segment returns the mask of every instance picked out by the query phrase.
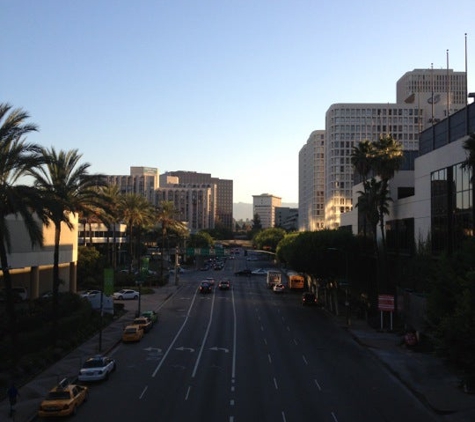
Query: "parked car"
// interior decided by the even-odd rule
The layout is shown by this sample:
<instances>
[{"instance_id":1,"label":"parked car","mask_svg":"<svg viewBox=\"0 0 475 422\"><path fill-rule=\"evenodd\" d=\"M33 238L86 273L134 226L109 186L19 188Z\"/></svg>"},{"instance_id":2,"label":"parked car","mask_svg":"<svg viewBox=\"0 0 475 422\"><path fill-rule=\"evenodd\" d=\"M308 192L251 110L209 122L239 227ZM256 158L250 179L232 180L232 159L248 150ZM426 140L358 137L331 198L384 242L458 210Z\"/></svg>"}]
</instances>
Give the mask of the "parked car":
<instances>
[{"instance_id":1,"label":"parked car","mask_svg":"<svg viewBox=\"0 0 475 422\"><path fill-rule=\"evenodd\" d=\"M152 323L157 323L158 321L158 314L156 311L150 310L146 310L141 313L141 317L142 316L146 317L152 321Z\"/></svg>"},{"instance_id":2,"label":"parked car","mask_svg":"<svg viewBox=\"0 0 475 422\"><path fill-rule=\"evenodd\" d=\"M221 280L218 285L218 288L221 290L229 290L230 288L230 282L227 280Z\"/></svg>"},{"instance_id":3,"label":"parked car","mask_svg":"<svg viewBox=\"0 0 475 422\"><path fill-rule=\"evenodd\" d=\"M78 407L88 399L89 392L88 387L69 383L67 379L63 379L59 384L52 389L41 403L38 412L38 416L41 418L67 416L76 414Z\"/></svg>"},{"instance_id":4,"label":"parked car","mask_svg":"<svg viewBox=\"0 0 475 422\"><path fill-rule=\"evenodd\" d=\"M86 290L85 292L81 293L81 297L86 298L92 297L96 296L96 295L101 293L101 291L99 290Z\"/></svg>"},{"instance_id":5,"label":"parked car","mask_svg":"<svg viewBox=\"0 0 475 422\"><path fill-rule=\"evenodd\" d=\"M305 305L316 305L317 303L317 298L315 294L310 292L306 292L302 294L302 304Z\"/></svg>"},{"instance_id":6,"label":"parked car","mask_svg":"<svg viewBox=\"0 0 475 422\"><path fill-rule=\"evenodd\" d=\"M22 287L12 287L12 293L14 302L21 302L28 299L28 293L26 288ZM5 301L5 289L0 290L0 301Z\"/></svg>"},{"instance_id":7,"label":"parked car","mask_svg":"<svg viewBox=\"0 0 475 422\"><path fill-rule=\"evenodd\" d=\"M137 342L141 340L143 338L144 334L144 330L141 329L140 326L136 325L129 325L124 328L124 330L122 334L122 341L125 342Z\"/></svg>"},{"instance_id":8,"label":"parked car","mask_svg":"<svg viewBox=\"0 0 475 422\"><path fill-rule=\"evenodd\" d=\"M235 272L234 275L237 276L245 276L250 277L252 272L250 269L246 268Z\"/></svg>"},{"instance_id":9,"label":"parked car","mask_svg":"<svg viewBox=\"0 0 475 422\"><path fill-rule=\"evenodd\" d=\"M140 317L134 318L133 325L138 325L146 334L152 328L153 324L153 322L149 319L146 317L142 317L144 316Z\"/></svg>"},{"instance_id":10,"label":"parked car","mask_svg":"<svg viewBox=\"0 0 475 422\"><path fill-rule=\"evenodd\" d=\"M206 281L202 281L199 287L199 292L202 293L211 293L212 291L212 286Z\"/></svg>"},{"instance_id":11,"label":"parked car","mask_svg":"<svg viewBox=\"0 0 475 422\"><path fill-rule=\"evenodd\" d=\"M86 359L83 365L79 372L78 380L82 382L99 381L108 379L110 374L116 369L116 361L112 358L100 355L99 355Z\"/></svg>"},{"instance_id":12,"label":"parked car","mask_svg":"<svg viewBox=\"0 0 475 422\"><path fill-rule=\"evenodd\" d=\"M121 300L138 299L140 295L140 293L134 290L128 289L121 289L120 291L116 292L113 293L112 298L116 300Z\"/></svg>"},{"instance_id":13,"label":"parked car","mask_svg":"<svg viewBox=\"0 0 475 422\"><path fill-rule=\"evenodd\" d=\"M283 293L285 289L285 286L282 284L275 284L273 287L273 291L277 293Z\"/></svg>"}]
</instances>

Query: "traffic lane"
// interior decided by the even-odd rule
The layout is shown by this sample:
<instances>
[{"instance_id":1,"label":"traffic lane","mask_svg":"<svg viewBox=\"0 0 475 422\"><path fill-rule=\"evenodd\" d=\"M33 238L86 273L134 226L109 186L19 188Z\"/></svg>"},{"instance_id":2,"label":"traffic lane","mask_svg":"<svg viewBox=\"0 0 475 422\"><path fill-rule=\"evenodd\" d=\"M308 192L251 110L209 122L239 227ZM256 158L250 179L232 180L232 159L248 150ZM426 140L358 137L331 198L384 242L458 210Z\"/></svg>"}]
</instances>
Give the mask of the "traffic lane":
<instances>
[{"instance_id":1,"label":"traffic lane","mask_svg":"<svg viewBox=\"0 0 475 422\"><path fill-rule=\"evenodd\" d=\"M331 405L333 416L345 420L358 414L358 420L381 420L396 421L400 420L429 421L437 420L437 416L412 395L410 391L389 373L379 361L369 351L358 344L345 332L336 326L328 315L318 309L312 310L298 305L293 296L289 295L281 300L281 310L293 342L300 345L309 373L313 373L320 391L326 394L325 402Z\"/></svg>"},{"instance_id":2,"label":"traffic lane","mask_svg":"<svg viewBox=\"0 0 475 422\"><path fill-rule=\"evenodd\" d=\"M247 296L252 296L251 300L243 299L243 305L250 304L246 310L244 306L238 317L243 333L243 339L238 329L238 342L248 342L246 348L252 350L252 354L244 362L238 354L237 365L238 378L236 414L239 420L249 420L256 413L260 419L272 421L309 420L334 421L331 408L327 408L325 403L319 406L315 406L315 397L318 393L318 387L315 383L313 377L309 375L305 357L292 340L280 308L280 296L268 289L262 284L255 284L255 291L247 291ZM253 374L246 377L240 376L247 371Z\"/></svg>"}]
</instances>

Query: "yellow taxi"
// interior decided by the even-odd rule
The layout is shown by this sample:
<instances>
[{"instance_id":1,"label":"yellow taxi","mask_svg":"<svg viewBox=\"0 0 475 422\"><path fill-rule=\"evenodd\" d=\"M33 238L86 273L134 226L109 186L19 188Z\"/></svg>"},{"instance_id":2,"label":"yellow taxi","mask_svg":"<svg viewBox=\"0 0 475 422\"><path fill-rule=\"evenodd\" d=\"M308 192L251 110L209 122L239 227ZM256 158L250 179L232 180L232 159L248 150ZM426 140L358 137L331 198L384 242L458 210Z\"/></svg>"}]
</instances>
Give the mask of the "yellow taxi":
<instances>
[{"instance_id":1,"label":"yellow taxi","mask_svg":"<svg viewBox=\"0 0 475 422\"><path fill-rule=\"evenodd\" d=\"M141 340L144 335L144 330L138 325L129 325L124 328L122 336L122 341L125 342L137 342Z\"/></svg>"},{"instance_id":2,"label":"yellow taxi","mask_svg":"<svg viewBox=\"0 0 475 422\"><path fill-rule=\"evenodd\" d=\"M149 318L145 317L141 316L143 317L138 317L134 319L133 324L134 325L139 325L140 327L144 332L145 333L149 331L152 327L153 323L152 322Z\"/></svg>"},{"instance_id":3,"label":"yellow taxi","mask_svg":"<svg viewBox=\"0 0 475 422\"><path fill-rule=\"evenodd\" d=\"M83 402L87 401L89 392L88 387L69 383L67 379L63 379L59 384L52 389L41 403L38 412L38 416L41 418L67 416L76 414L78 408Z\"/></svg>"}]
</instances>

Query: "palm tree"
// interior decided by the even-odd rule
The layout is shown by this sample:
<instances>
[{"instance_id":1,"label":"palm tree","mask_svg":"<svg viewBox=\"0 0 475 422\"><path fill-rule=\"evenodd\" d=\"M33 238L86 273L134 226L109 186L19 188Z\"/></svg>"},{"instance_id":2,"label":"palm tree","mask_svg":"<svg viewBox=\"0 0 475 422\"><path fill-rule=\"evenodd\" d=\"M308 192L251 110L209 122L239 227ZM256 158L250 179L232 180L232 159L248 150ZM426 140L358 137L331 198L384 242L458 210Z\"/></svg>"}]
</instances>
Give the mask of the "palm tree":
<instances>
[{"instance_id":1,"label":"palm tree","mask_svg":"<svg viewBox=\"0 0 475 422\"><path fill-rule=\"evenodd\" d=\"M116 249L117 245L116 232L116 226L119 222L119 203L121 195L117 185L109 185L101 189L106 202L108 205L107 210L103 209L99 219L108 227L109 231L112 231L112 249L111 253L108 253L108 261L115 271L117 264L117 253ZM106 240L109 247L109 235Z\"/></svg>"},{"instance_id":2,"label":"palm tree","mask_svg":"<svg viewBox=\"0 0 475 422\"><path fill-rule=\"evenodd\" d=\"M156 219L160 226L162 238L161 259L161 265L160 269L161 273L161 278L163 281L163 275L164 271L163 264L165 241L167 234L167 229L172 228L177 231L182 232L186 231L186 227L184 223L181 222L176 219L178 213L172 201L167 201L161 202L156 214Z\"/></svg>"},{"instance_id":3,"label":"palm tree","mask_svg":"<svg viewBox=\"0 0 475 422\"><path fill-rule=\"evenodd\" d=\"M48 219L52 221L55 228L54 245L52 301L53 305L53 311L52 342L56 342L56 332L58 316L58 294L60 282L59 273L59 249L61 237L61 231L63 222L69 230L73 230L73 224L70 219L70 215L82 212L87 212L93 207L101 207L104 203L98 188L105 185L105 178L101 175L88 175L89 163L79 163L82 156L77 150L63 151L57 152L54 148L48 149L42 149L42 154L46 162L43 166L29 170L34 179L35 187L39 189L43 196L45 203L45 212Z\"/></svg>"},{"instance_id":4,"label":"palm tree","mask_svg":"<svg viewBox=\"0 0 475 422\"><path fill-rule=\"evenodd\" d=\"M361 175L363 179L363 183L364 193L366 193L367 187L367 178L372 169L372 162L374 154L374 150L373 145L369 140L362 140L358 145L353 147L351 158L351 162L357 173ZM363 234L366 238L366 228L367 220L364 216L363 221Z\"/></svg>"},{"instance_id":5,"label":"palm tree","mask_svg":"<svg viewBox=\"0 0 475 422\"><path fill-rule=\"evenodd\" d=\"M150 202L142 195L136 194L126 194L120 196L118 202L118 213L122 221L127 225L127 229L129 233L129 272L132 272L133 261L137 258L137 248L134 249L134 229L138 234L141 228L151 225L154 220L154 209Z\"/></svg>"},{"instance_id":6,"label":"palm tree","mask_svg":"<svg viewBox=\"0 0 475 422\"><path fill-rule=\"evenodd\" d=\"M470 178L472 185L472 236L475 235L475 205L474 207L475 199L475 133L473 133L463 142L463 148L467 151L468 155L466 159L462 165L464 169L471 169L471 178Z\"/></svg>"},{"instance_id":7,"label":"palm tree","mask_svg":"<svg viewBox=\"0 0 475 422\"><path fill-rule=\"evenodd\" d=\"M31 169L43 164L43 159L40 153L41 148L34 144L26 142L25 135L38 130L36 125L26 122L29 117L28 113L20 109L12 109L11 104L3 103L0 107L0 217L0 259L5 287L5 298L6 310L12 343L16 343L16 319L11 276L9 268L8 255L11 251L11 240L10 229L7 219L9 215L21 216L31 242L33 246L43 244L43 234L38 219L33 216L35 211L44 224L48 223L43 217L40 197L35 189L20 183L21 178Z\"/></svg>"},{"instance_id":8,"label":"palm tree","mask_svg":"<svg viewBox=\"0 0 475 422\"><path fill-rule=\"evenodd\" d=\"M382 182L381 186L379 210L380 224L383 248L385 250L386 243L385 240L384 219L387 209L387 200L389 192L389 180L393 178L395 173L400 169L404 158L403 152L403 148L401 143L393 139L391 135L381 136L378 141L374 142L373 145L375 154L372 164L375 171L376 175L380 177Z\"/></svg>"}]
</instances>

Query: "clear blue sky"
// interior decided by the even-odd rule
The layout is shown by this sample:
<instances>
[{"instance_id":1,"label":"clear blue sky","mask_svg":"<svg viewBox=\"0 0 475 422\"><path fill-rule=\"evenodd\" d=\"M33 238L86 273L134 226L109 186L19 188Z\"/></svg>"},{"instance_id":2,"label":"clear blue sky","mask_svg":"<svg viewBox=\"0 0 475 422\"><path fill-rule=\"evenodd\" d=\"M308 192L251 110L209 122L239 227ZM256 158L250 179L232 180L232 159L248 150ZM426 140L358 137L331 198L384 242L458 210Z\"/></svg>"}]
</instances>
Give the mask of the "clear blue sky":
<instances>
[{"instance_id":1,"label":"clear blue sky","mask_svg":"<svg viewBox=\"0 0 475 422\"><path fill-rule=\"evenodd\" d=\"M77 147L93 173L128 174L130 166L156 166L160 172L182 170L210 173L215 177L234 180L234 202L252 202L252 195L267 193L282 197L283 202L298 202L298 153L314 129L324 129L325 112L333 102L395 102L396 82L405 72L418 68L446 68L446 52L448 48L450 67L457 71L465 71L465 32L468 36L469 91L475 91L475 34L469 34L475 23L475 2L471 0L448 1L430 0L388 2L380 0L132 0L0 0L0 45L2 56L0 71L0 100L27 110L41 131L27 140L66 151Z\"/></svg>"}]
</instances>

